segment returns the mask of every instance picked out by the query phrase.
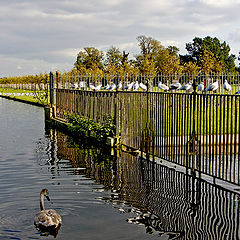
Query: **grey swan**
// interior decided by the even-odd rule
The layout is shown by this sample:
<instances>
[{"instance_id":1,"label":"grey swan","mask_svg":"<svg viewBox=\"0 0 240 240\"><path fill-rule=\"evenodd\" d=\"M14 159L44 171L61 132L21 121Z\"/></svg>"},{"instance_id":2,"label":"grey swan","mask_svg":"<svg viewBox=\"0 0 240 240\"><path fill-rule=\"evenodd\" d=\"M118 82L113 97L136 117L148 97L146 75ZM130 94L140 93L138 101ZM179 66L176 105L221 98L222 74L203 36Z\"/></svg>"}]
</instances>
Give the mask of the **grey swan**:
<instances>
[{"instance_id":1,"label":"grey swan","mask_svg":"<svg viewBox=\"0 0 240 240\"><path fill-rule=\"evenodd\" d=\"M51 209L45 210L44 203L44 197L46 197L49 202L50 200L50 199L48 195L48 189L42 189L40 193L40 209L41 211L36 214L34 220L34 225L40 230L44 232L49 232L49 233L54 235L57 234L59 229L62 224L62 220L61 217L55 210Z\"/></svg>"}]
</instances>

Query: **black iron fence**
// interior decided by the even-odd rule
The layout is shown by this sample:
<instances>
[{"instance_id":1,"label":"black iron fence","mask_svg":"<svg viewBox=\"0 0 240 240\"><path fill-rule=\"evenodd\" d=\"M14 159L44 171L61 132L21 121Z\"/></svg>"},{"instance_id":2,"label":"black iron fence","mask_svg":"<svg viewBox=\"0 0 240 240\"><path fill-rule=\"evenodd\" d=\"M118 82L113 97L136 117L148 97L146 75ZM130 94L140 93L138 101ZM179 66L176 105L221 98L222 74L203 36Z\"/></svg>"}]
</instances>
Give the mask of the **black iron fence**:
<instances>
[{"instance_id":1,"label":"black iron fence","mask_svg":"<svg viewBox=\"0 0 240 240\"><path fill-rule=\"evenodd\" d=\"M79 75L63 74L55 73L57 74L52 74L52 78L54 78L55 86L57 88L69 89L92 90L101 91L99 90L116 91L147 91L156 92L163 91L170 88L170 91L173 90L180 92L193 91L193 84L196 84L196 89L199 93L204 92L210 84L218 82L217 87L213 92L220 93L229 93L234 94L239 92L240 88L239 84L240 80L240 75L235 73L223 73L219 74L213 73L206 75L202 73L196 74L189 74L185 73L179 74L174 74L142 75L127 74L123 75L112 74L98 75ZM177 90L172 85L178 83L180 84ZM186 87L188 84L191 88Z\"/></svg>"},{"instance_id":2,"label":"black iron fence","mask_svg":"<svg viewBox=\"0 0 240 240\"><path fill-rule=\"evenodd\" d=\"M100 122L106 114L111 115L115 120L117 126L116 131L116 135L121 137L121 143L136 149L141 149L144 145L149 147L148 151L150 155L154 155L172 162L186 167L201 174L207 174L226 181L239 184L240 180L239 176L240 172L239 160L240 136L239 130L240 120L239 94L209 93L201 93L194 91L189 93L177 91L172 92L142 91L140 90L136 91L86 90L59 88L59 83L55 81L52 94L56 117L61 118L66 120L67 115L75 113L94 119ZM143 136L146 132L150 136ZM148 143L144 144L145 139L147 139Z\"/></svg>"}]
</instances>

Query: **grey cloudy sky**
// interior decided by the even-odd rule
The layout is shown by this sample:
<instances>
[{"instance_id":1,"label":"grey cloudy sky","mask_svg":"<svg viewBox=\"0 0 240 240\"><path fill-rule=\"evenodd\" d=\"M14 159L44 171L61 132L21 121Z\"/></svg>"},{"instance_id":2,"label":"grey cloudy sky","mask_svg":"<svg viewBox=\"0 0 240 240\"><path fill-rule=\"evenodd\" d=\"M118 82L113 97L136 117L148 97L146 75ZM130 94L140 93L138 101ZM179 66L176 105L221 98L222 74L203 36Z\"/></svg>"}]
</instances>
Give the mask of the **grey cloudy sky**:
<instances>
[{"instance_id":1,"label":"grey cloudy sky","mask_svg":"<svg viewBox=\"0 0 240 240\"><path fill-rule=\"evenodd\" d=\"M217 37L222 41L226 41L230 45L233 54L238 55L240 48L240 0L117 0L0 0L0 77L28 74L35 74L58 70L67 71L71 69L76 59L77 53L85 47L94 47L105 52L112 45L128 52L133 55L139 53L138 43L136 37L140 35L144 35L159 40L163 46L174 45L180 48L180 53L185 54L185 44L192 41L195 36L202 37L208 36Z\"/></svg>"}]
</instances>

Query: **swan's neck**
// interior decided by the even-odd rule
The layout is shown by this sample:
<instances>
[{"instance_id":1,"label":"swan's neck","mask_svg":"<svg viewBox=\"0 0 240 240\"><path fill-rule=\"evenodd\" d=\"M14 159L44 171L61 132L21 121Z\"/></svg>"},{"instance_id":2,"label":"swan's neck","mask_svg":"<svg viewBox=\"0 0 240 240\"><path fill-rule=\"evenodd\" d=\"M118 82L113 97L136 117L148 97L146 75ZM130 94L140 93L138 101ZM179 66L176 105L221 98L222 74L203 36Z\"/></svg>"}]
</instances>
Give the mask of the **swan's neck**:
<instances>
[{"instance_id":1,"label":"swan's neck","mask_svg":"<svg viewBox=\"0 0 240 240\"><path fill-rule=\"evenodd\" d=\"M41 211L44 210L45 210L44 203L44 196L42 193L40 196L40 207Z\"/></svg>"}]
</instances>

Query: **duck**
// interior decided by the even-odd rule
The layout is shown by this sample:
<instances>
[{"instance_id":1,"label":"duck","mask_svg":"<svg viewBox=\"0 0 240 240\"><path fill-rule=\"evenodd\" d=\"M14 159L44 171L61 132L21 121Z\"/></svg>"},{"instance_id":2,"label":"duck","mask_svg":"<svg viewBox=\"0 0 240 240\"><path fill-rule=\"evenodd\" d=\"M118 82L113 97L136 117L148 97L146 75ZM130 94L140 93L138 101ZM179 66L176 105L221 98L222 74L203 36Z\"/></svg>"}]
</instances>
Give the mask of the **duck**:
<instances>
[{"instance_id":1,"label":"duck","mask_svg":"<svg viewBox=\"0 0 240 240\"><path fill-rule=\"evenodd\" d=\"M40 230L46 232L53 232L57 233L59 229L62 224L62 220L60 215L54 209L50 209L46 210L44 206L44 198L45 196L47 200L50 201L48 189L42 189L40 193L40 212L38 212L35 216L34 221L34 225Z\"/></svg>"}]
</instances>

